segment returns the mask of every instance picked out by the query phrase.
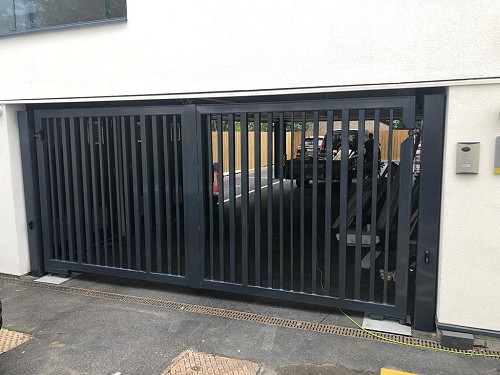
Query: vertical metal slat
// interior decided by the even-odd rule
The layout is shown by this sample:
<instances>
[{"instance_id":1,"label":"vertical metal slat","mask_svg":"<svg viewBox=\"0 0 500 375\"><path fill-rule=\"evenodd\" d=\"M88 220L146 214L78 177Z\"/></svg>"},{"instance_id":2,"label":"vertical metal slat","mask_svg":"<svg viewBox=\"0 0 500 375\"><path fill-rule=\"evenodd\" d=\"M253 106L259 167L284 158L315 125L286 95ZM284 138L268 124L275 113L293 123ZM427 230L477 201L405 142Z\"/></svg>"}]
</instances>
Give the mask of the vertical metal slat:
<instances>
[{"instance_id":1,"label":"vertical metal slat","mask_svg":"<svg viewBox=\"0 0 500 375\"><path fill-rule=\"evenodd\" d=\"M273 159L272 155L273 145L273 114L271 112L267 114L268 133L267 144L268 151L267 172L267 237L268 235L267 258L268 271L267 274L267 286L272 289L273 285L273 217L272 213L273 207Z\"/></svg>"},{"instance_id":2,"label":"vertical metal slat","mask_svg":"<svg viewBox=\"0 0 500 375\"><path fill-rule=\"evenodd\" d=\"M223 138L222 119L222 115L218 113L217 118L218 146L218 155L219 177L219 245L219 280L224 282L225 278L224 235L224 202L225 198L224 193L224 183L223 176L224 172L223 153L224 143Z\"/></svg>"},{"instance_id":3,"label":"vertical metal slat","mask_svg":"<svg viewBox=\"0 0 500 375\"><path fill-rule=\"evenodd\" d=\"M83 203L82 196L81 171L79 142L78 141L79 133L76 128L78 124L75 124L75 118L70 118L69 122L70 132L71 155L71 159L73 183L73 197L75 216L77 262L81 264L83 258L84 236Z\"/></svg>"},{"instance_id":4,"label":"vertical metal slat","mask_svg":"<svg viewBox=\"0 0 500 375\"><path fill-rule=\"evenodd\" d=\"M279 115L279 127L278 132L279 138L278 143L280 154L278 170L279 180L279 239L280 261L279 268L280 266L279 284L279 288L283 290L284 284L284 183L283 156L285 128L284 120L284 116L282 112Z\"/></svg>"},{"instance_id":5,"label":"vertical metal slat","mask_svg":"<svg viewBox=\"0 0 500 375\"><path fill-rule=\"evenodd\" d=\"M208 193L208 197L209 213L208 217L209 233L209 276L210 280L214 280L214 243L215 239L214 232L214 194L215 196L214 187L214 170L213 149L213 145L211 123L211 116L207 114L206 119L206 129L207 149ZM205 263L208 260L204 259Z\"/></svg>"},{"instance_id":6,"label":"vertical metal slat","mask_svg":"<svg viewBox=\"0 0 500 375\"><path fill-rule=\"evenodd\" d=\"M121 182L122 180L122 171L121 158L119 157L121 148L121 124L119 118L114 117L112 126L113 130L114 156L115 185L116 189L115 192L117 215L118 244L119 265L120 269L124 267L123 256L123 225L124 221L123 206L123 187Z\"/></svg>"},{"instance_id":7,"label":"vertical metal slat","mask_svg":"<svg viewBox=\"0 0 500 375\"><path fill-rule=\"evenodd\" d=\"M242 244L242 258L241 262L242 272L242 285L248 285L248 231L249 233L248 224L248 187L249 183L248 168L248 135L247 114L242 112L241 117L241 184L241 222Z\"/></svg>"},{"instance_id":8,"label":"vertical metal slat","mask_svg":"<svg viewBox=\"0 0 500 375\"><path fill-rule=\"evenodd\" d=\"M393 145L393 129L394 115L394 111L391 107L389 117L389 128L388 151L388 158L389 170L387 188L386 212L385 231L384 263L384 274L383 297L383 303L387 303L387 297L388 283L387 279L388 269L389 244L390 238L391 221L392 195L392 177L391 170Z\"/></svg>"},{"instance_id":9,"label":"vertical metal slat","mask_svg":"<svg viewBox=\"0 0 500 375\"><path fill-rule=\"evenodd\" d=\"M164 201L163 190L164 192L162 172L165 169L160 167L160 161L162 157L160 146L162 138L159 134L159 129L160 129L157 116L152 116L152 136L151 141L153 144L153 163L154 185L154 191L155 203L154 207L155 215L156 252L156 260L157 264L156 269L156 273L162 273L163 232L163 220L162 209L164 204L163 199Z\"/></svg>"},{"instance_id":10,"label":"vertical metal slat","mask_svg":"<svg viewBox=\"0 0 500 375\"><path fill-rule=\"evenodd\" d=\"M371 209L370 248L370 275L369 296L369 300L374 302L375 278L376 244L377 226L377 209L378 187L378 180L376 177L378 173L378 165L373 164L372 169L372 185L371 194L372 198ZM380 124L380 110L376 108L374 116L374 144L373 157L378 163Z\"/></svg>"},{"instance_id":11,"label":"vertical metal slat","mask_svg":"<svg viewBox=\"0 0 500 375\"><path fill-rule=\"evenodd\" d=\"M313 174L312 213L312 240L311 246L312 250L311 255L311 293L316 294L317 290L317 270L318 266L317 259L317 238L318 234L317 232L318 210L318 152L319 122L319 114L316 110L313 116Z\"/></svg>"},{"instance_id":12,"label":"vertical metal slat","mask_svg":"<svg viewBox=\"0 0 500 375\"><path fill-rule=\"evenodd\" d=\"M228 114L228 135L229 157L229 206L230 242L230 280L233 284L236 280L236 206L236 197L235 164L235 133L234 114Z\"/></svg>"},{"instance_id":13,"label":"vertical metal slat","mask_svg":"<svg viewBox=\"0 0 500 375\"><path fill-rule=\"evenodd\" d=\"M175 204L176 216L176 235L177 265L177 274L179 275L186 274L181 271L181 250L182 242L181 231L181 227L183 219L181 217L181 199L180 192L182 188L180 181L180 174L179 147L178 142L180 142L181 136L180 132L181 132L180 126L177 122L179 117L175 115L173 117L173 128L174 140L173 144L174 148L174 165L175 187L175 196L176 200Z\"/></svg>"},{"instance_id":14,"label":"vertical metal slat","mask_svg":"<svg viewBox=\"0 0 500 375\"><path fill-rule=\"evenodd\" d=\"M68 261L74 261L75 247L75 240L73 220L74 216L73 211L73 197L72 174L70 154L71 152L71 147L68 141L68 133L67 129L68 125L66 117L61 120L61 133L63 156L63 163L65 194L66 218L68 245Z\"/></svg>"},{"instance_id":15,"label":"vertical metal slat","mask_svg":"<svg viewBox=\"0 0 500 375\"><path fill-rule=\"evenodd\" d=\"M324 250L325 252L324 257L325 261L324 270L324 278L323 282L325 290L324 289L324 294L329 295L331 294L331 245L332 215L331 211L332 203L332 186L333 174L332 170L333 158L333 127L334 115L333 111L327 111L327 129L325 137L327 141L326 146L326 157L325 204L325 246Z\"/></svg>"},{"instance_id":16,"label":"vertical metal slat","mask_svg":"<svg viewBox=\"0 0 500 375\"><path fill-rule=\"evenodd\" d=\"M255 211L254 215L255 217L255 229L254 233L255 237L255 286L261 286L261 177L261 170L262 166L261 159L261 136L260 117L260 113L254 113L254 153L255 159L254 163L255 177L254 181L255 197L254 201Z\"/></svg>"},{"instance_id":17,"label":"vertical metal slat","mask_svg":"<svg viewBox=\"0 0 500 375\"><path fill-rule=\"evenodd\" d=\"M294 217L294 190L293 186L294 182L294 159L295 155L294 152L295 142L294 144L295 122L294 114L292 111L291 116L291 142L290 169L289 173L290 177L290 237L290 243L289 247L290 251L290 290L294 290Z\"/></svg>"},{"instance_id":18,"label":"vertical metal slat","mask_svg":"<svg viewBox=\"0 0 500 375\"><path fill-rule=\"evenodd\" d=\"M149 124L150 117L140 116L141 138L142 171L143 200L144 218L144 229L145 251L145 268L147 273L151 273L152 267L152 229L153 223L151 209L151 200L152 194L149 175L150 163L149 159L150 145L151 140L149 134L150 122Z\"/></svg>"},{"instance_id":19,"label":"vertical metal slat","mask_svg":"<svg viewBox=\"0 0 500 375\"><path fill-rule=\"evenodd\" d=\"M54 133L53 126L55 120L45 119L45 127L47 135L47 154L49 166L48 168L49 180L48 186L50 190L51 214L52 221L51 225L52 231L52 239L51 254L54 259L61 259L59 248L57 241L57 224L56 219L57 215L56 200L56 192L57 188L55 175L56 171L55 164L55 154L55 147L52 134ZM45 168L41 168L40 173L45 173Z\"/></svg>"},{"instance_id":20,"label":"vertical metal slat","mask_svg":"<svg viewBox=\"0 0 500 375\"><path fill-rule=\"evenodd\" d=\"M101 206L101 222L103 234L104 262L104 266L109 266L108 238L107 222L106 218L108 217L107 212L108 206L107 208L108 203L106 198L107 192L106 193L107 170L105 166L104 153L104 135L103 118L98 118L98 136L99 144L98 148L99 156L100 182Z\"/></svg>"},{"instance_id":21,"label":"vertical metal slat","mask_svg":"<svg viewBox=\"0 0 500 375\"><path fill-rule=\"evenodd\" d=\"M131 137L131 130L134 126L133 122L133 118L127 117L122 117L121 122L123 127L121 132L122 138L122 158L123 180L124 209L126 226L125 230L126 234L127 262L127 267L132 270L132 209L130 203L130 194L129 173L130 161L129 148Z\"/></svg>"},{"instance_id":22,"label":"vertical metal slat","mask_svg":"<svg viewBox=\"0 0 500 375\"><path fill-rule=\"evenodd\" d=\"M365 119L365 110L359 110L358 117L358 142L357 147L358 151L357 160L356 191L356 214L355 253L355 275L354 298L358 300L360 299L361 287L361 252L362 238L363 200L363 187L364 157L363 153L364 145ZM373 161L375 164L375 159Z\"/></svg>"},{"instance_id":23,"label":"vertical metal slat","mask_svg":"<svg viewBox=\"0 0 500 375\"><path fill-rule=\"evenodd\" d=\"M166 211L165 216L166 220L167 256L167 273L172 275L172 263L173 241L173 235L174 237L172 218L173 217L172 200L173 194L171 176L172 172L171 167L171 158L170 154L172 153L171 146L174 137L170 137L171 131L167 116L163 116L163 135L164 155L165 177L165 207Z\"/></svg>"},{"instance_id":24,"label":"vertical metal slat","mask_svg":"<svg viewBox=\"0 0 500 375\"><path fill-rule=\"evenodd\" d=\"M65 218L64 220L65 211L64 213L63 180L63 170L61 158L60 154L61 140L60 129L58 129L57 119L53 119L54 133L54 145L56 168L57 195L59 220L59 234L61 253L61 260L67 260L66 241L64 226Z\"/></svg>"},{"instance_id":25,"label":"vertical metal slat","mask_svg":"<svg viewBox=\"0 0 500 375\"><path fill-rule=\"evenodd\" d=\"M129 128L131 139L131 159L133 195L134 217L135 262L135 270L142 270L141 263L142 236L141 219L141 212L140 208L141 204L141 195L139 183L138 168L138 140L139 142L136 126L136 116L130 116L130 128Z\"/></svg>"},{"instance_id":26,"label":"vertical metal slat","mask_svg":"<svg viewBox=\"0 0 500 375\"><path fill-rule=\"evenodd\" d=\"M111 254L111 262L110 262L113 267L116 267L116 263L115 230L114 200L113 198L117 195L115 190L113 186L113 175L114 169L112 163L112 152L111 148L113 144L109 129L110 129L111 125L110 118L106 116L105 123L106 145L106 150L107 170L108 180L109 208L108 210L110 226Z\"/></svg>"},{"instance_id":27,"label":"vertical metal slat","mask_svg":"<svg viewBox=\"0 0 500 375\"><path fill-rule=\"evenodd\" d=\"M340 186L340 225L339 240L340 244L339 253L339 299L345 299L346 287L346 261L347 239L347 192L348 172L349 142L348 138L349 124L349 109L342 109L342 116L341 147L341 163Z\"/></svg>"},{"instance_id":28,"label":"vertical metal slat","mask_svg":"<svg viewBox=\"0 0 500 375\"><path fill-rule=\"evenodd\" d=\"M88 165L89 161L88 150L88 132L84 122L84 118L79 118L80 142L81 162L82 160L81 169L83 196L84 221L85 231L85 255L82 260L87 263L92 263L96 260L93 256L92 227L91 203L90 190L90 183L88 176Z\"/></svg>"},{"instance_id":29,"label":"vertical metal slat","mask_svg":"<svg viewBox=\"0 0 500 375\"><path fill-rule=\"evenodd\" d=\"M300 204L301 208L300 215L300 291L304 293L305 283L305 189L305 129L307 124L306 121L306 113L302 111L301 120L301 169Z\"/></svg>"}]
</instances>

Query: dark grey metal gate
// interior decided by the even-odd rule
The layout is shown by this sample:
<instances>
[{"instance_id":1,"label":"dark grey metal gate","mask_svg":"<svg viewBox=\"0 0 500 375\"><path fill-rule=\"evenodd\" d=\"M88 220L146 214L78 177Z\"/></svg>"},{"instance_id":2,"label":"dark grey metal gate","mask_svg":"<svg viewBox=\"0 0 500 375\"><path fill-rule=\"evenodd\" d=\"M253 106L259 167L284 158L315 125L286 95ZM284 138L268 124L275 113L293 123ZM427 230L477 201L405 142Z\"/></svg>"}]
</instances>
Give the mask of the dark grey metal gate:
<instances>
[{"instance_id":1,"label":"dark grey metal gate","mask_svg":"<svg viewBox=\"0 0 500 375\"><path fill-rule=\"evenodd\" d=\"M380 98L252 104L178 106L34 111L44 263L46 272L64 273L74 271L108 274L328 306L342 307L403 319L407 310L409 248L415 222L412 195L416 188L412 169L414 141L415 97ZM395 126L406 128L404 140L395 143ZM373 133L373 146L369 152L368 133ZM383 164L379 161L382 150L388 154Z\"/></svg>"},{"instance_id":2,"label":"dark grey metal gate","mask_svg":"<svg viewBox=\"0 0 500 375\"><path fill-rule=\"evenodd\" d=\"M364 311L379 315L404 319L407 313L409 250L413 222L412 194L414 190L413 163L415 112L415 97L398 97L311 102L197 106L199 131L205 141L199 162L204 172L200 192L204 205L202 235L201 287L206 288ZM372 146L372 152L364 151L368 133L373 133L372 145L378 145L384 132L387 145L382 148ZM394 127L405 127L405 140L399 144L394 143ZM295 157L295 139L300 139L300 157ZM379 152L387 150L387 162L379 162ZM400 160L394 163L393 156L395 146L399 149ZM309 131L311 140L305 140Z\"/></svg>"},{"instance_id":3,"label":"dark grey metal gate","mask_svg":"<svg viewBox=\"0 0 500 375\"><path fill-rule=\"evenodd\" d=\"M186 247L185 183L189 177L184 172L182 150L190 139L184 139L185 133L190 137L189 129L185 132L186 107L153 107L149 108L36 111L34 115L38 159L45 267L46 271L64 273L68 271L93 272L164 281L177 284L189 284L187 278L189 262Z\"/></svg>"}]
</instances>

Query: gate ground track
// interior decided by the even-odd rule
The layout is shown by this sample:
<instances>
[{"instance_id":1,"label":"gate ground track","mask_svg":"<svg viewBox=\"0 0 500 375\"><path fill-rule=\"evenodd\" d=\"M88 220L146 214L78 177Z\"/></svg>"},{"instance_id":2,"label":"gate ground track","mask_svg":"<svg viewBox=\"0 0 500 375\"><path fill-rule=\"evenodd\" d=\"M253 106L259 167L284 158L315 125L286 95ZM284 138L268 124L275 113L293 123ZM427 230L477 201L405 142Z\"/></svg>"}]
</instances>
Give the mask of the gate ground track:
<instances>
[{"instance_id":1,"label":"gate ground track","mask_svg":"<svg viewBox=\"0 0 500 375\"><path fill-rule=\"evenodd\" d=\"M25 286L61 292L70 294L121 302L160 307L169 309L230 319L270 325L298 330L302 330L349 337L367 339L377 341L383 341L410 346L457 354L500 358L500 350L495 350L480 348L475 348L471 351L443 347L440 343L430 340L426 340L394 334L382 333L375 334L366 330L347 327L268 316L245 312L198 305L150 298L140 297L66 286L42 283L10 277L0 276L0 283Z\"/></svg>"}]
</instances>

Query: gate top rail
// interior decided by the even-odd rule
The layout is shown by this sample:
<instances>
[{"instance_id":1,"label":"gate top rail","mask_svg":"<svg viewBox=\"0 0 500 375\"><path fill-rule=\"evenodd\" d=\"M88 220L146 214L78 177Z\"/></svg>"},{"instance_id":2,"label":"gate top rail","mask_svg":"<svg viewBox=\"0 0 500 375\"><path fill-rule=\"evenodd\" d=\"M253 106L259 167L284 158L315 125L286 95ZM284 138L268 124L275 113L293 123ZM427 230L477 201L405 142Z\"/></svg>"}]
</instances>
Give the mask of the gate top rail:
<instances>
[{"instance_id":1,"label":"gate top rail","mask_svg":"<svg viewBox=\"0 0 500 375\"><path fill-rule=\"evenodd\" d=\"M37 118L41 118L48 117L52 118L57 117L91 117L114 116L155 115L182 115L186 110L186 106L179 105L175 106L172 106L167 106L134 107L116 107L94 108L66 109L54 109L35 110L34 113Z\"/></svg>"},{"instance_id":2,"label":"gate top rail","mask_svg":"<svg viewBox=\"0 0 500 375\"><path fill-rule=\"evenodd\" d=\"M196 105L199 114L244 113L277 112L291 112L290 108L294 108L292 112L313 111L330 110L353 109L371 109L394 108L403 108L404 122L408 130L414 128L415 114L415 96L399 96L397 97L385 97L363 98L322 100L269 103L242 103L222 105L221 104L207 105Z\"/></svg>"}]
</instances>

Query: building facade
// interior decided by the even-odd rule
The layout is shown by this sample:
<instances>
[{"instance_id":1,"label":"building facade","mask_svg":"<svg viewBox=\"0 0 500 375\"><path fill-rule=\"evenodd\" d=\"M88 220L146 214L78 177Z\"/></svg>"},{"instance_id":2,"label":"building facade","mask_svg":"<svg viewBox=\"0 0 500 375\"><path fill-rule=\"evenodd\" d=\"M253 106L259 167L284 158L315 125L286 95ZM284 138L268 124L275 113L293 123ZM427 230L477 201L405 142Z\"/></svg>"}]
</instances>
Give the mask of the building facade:
<instances>
[{"instance_id":1,"label":"building facade","mask_svg":"<svg viewBox=\"0 0 500 375\"><path fill-rule=\"evenodd\" d=\"M433 197L441 206L437 271L436 322L444 327L496 335L500 333L500 245L500 201L496 198L500 176L494 173L495 138L500 136L500 3L494 0L473 2L452 0L439 2L361 1L354 2L256 1L243 5L232 1L191 1L176 2L127 0L126 17L121 14L115 21L28 32L10 32L0 37L0 171L1 175L0 222L4 234L0 248L0 273L19 275L31 272L17 112L29 109L89 105L103 106L128 103L174 100L190 103L197 100L235 100L243 98L265 101L274 96L317 95L324 97L357 96L388 92L413 93L417 90L443 89L446 99L442 196ZM479 173L474 175L456 174L457 142L480 142Z\"/></svg>"}]
</instances>

